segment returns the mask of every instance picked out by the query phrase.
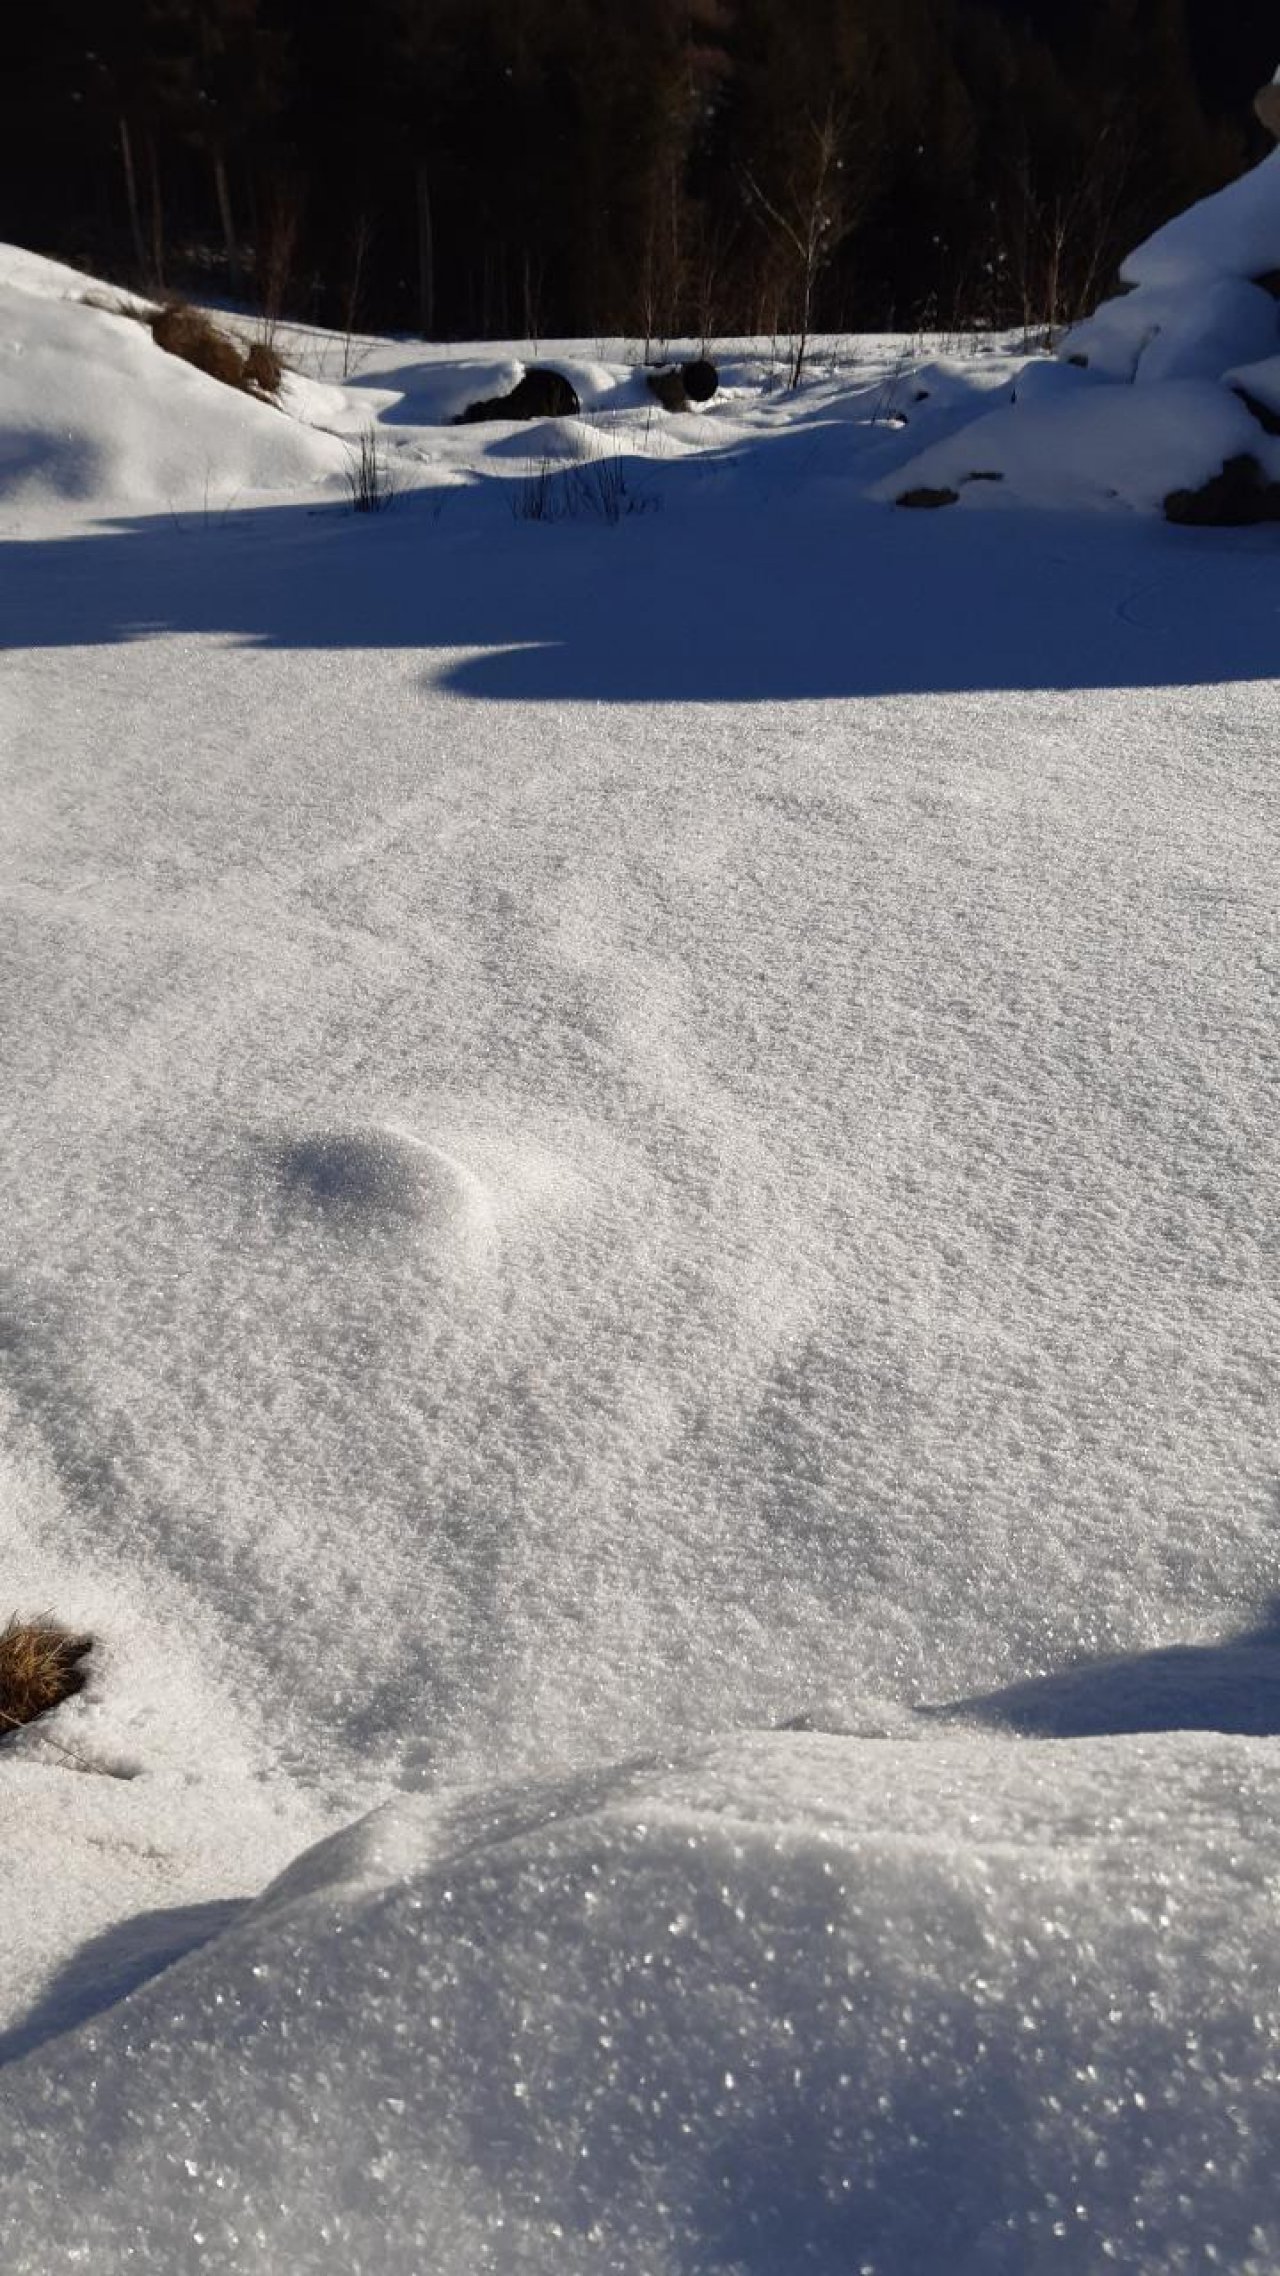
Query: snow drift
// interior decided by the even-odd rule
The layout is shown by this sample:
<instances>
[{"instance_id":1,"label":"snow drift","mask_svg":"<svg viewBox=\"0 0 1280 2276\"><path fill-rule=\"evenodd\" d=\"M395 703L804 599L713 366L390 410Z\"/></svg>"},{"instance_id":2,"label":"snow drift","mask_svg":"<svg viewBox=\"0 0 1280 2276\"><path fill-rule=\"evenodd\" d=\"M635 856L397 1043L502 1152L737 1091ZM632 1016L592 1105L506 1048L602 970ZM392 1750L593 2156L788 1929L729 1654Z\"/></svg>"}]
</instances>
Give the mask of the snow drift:
<instances>
[{"instance_id":1,"label":"snow drift","mask_svg":"<svg viewBox=\"0 0 1280 2276\"><path fill-rule=\"evenodd\" d=\"M852 1749L838 1739L776 1735L510 1793L395 1804L306 1858L211 1944L66 2044L8 2073L6 2210L21 2214L8 2276L40 2276L55 2266L299 2276L508 2276L708 2276L712 2273L1020 2276L1040 2265L1083 2276L1113 2265L1143 2276L1202 2266L1270 2276L1280 2229L1266 2211L1280 2143L1273 2084L1280 1958L1268 1845L1257 1840L1268 1785L1247 1746L1220 1739L1007 1750L998 1764L974 1742Z\"/></svg>"},{"instance_id":2,"label":"snow drift","mask_svg":"<svg viewBox=\"0 0 1280 2276\"><path fill-rule=\"evenodd\" d=\"M1150 511L1176 493L1200 490L1234 460L1253 460L1258 483L1280 481L1280 451L1274 418L1264 415L1271 384L1248 387L1241 366L1266 375L1280 351L1280 158L1278 151L1240 180L1170 222L1125 260L1121 279L1131 288L1063 335L1056 352L1067 367L1096 383L1047 400L1034 382L1017 390L1017 409L989 417L921 453L881 485L881 495L900 499L925 490L969 504L1014 499L1036 506L1119 504Z\"/></svg>"},{"instance_id":3,"label":"snow drift","mask_svg":"<svg viewBox=\"0 0 1280 2276\"><path fill-rule=\"evenodd\" d=\"M106 294L65 269L6 251L0 257L0 500L11 510L45 506L217 510L256 494L317 486L339 474L348 462L340 440L313 430L278 408L227 386L157 348L146 325L120 307L88 304Z\"/></svg>"}]
</instances>

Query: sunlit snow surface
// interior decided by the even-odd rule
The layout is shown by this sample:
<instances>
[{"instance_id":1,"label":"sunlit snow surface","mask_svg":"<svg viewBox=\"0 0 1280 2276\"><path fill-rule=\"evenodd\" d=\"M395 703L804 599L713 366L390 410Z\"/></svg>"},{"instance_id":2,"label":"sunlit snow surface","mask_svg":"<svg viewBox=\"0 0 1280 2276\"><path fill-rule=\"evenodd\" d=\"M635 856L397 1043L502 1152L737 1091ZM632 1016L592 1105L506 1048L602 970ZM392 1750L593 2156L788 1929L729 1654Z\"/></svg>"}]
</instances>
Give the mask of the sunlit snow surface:
<instances>
[{"instance_id":1,"label":"sunlit snow surface","mask_svg":"<svg viewBox=\"0 0 1280 2276\"><path fill-rule=\"evenodd\" d=\"M661 415L616 346L571 351L584 417L532 430L439 423L519 370L503 350L416 350L301 338L287 416L141 362L146 335L27 263L9 268L6 368L61 369L58 418L4 490L0 992L5 1176L0 1254L0 1569L15 1607L55 1609L100 1637L87 1698L0 1754L0 2032L4 2270L492 2271L950 2276L950 2271L1275 2269L1276 1812L1277 794L1280 557L1273 532L1179 533L1132 511L902 514L873 496L916 451L1059 379L1046 362L864 342L787 399L745 350L705 414ZM512 511L544 477L561 500L599 455L620 460L634 513L548 525ZM333 455L374 416L402 494L385 517L352 517ZM64 361L77 324L128 363L138 393L84 390ZM235 479L165 497L175 420ZM381 1803L384 1811L242 1910L308 1842ZM41 383L0 397L0 435L38 432ZM94 442L98 489L69 487L60 437Z\"/></svg>"},{"instance_id":2,"label":"sunlit snow surface","mask_svg":"<svg viewBox=\"0 0 1280 2276\"><path fill-rule=\"evenodd\" d=\"M618 2271L945 2271L1273 2269L1277 2263L1275 2045L1280 2018L1274 1896L1257 1829L1275 1799L1265 1760L1236 1740L989 1749L954 1741L919 1747L781 1736L724 1743L692 1758L464 1801L395 1803L314 1859L185 1966L16 2074L20 2132L7 2186L29 2239L9 2269L115 2266L125 2205L135 2209L127 2266L158 2271Z\"/></svg>"}]
</instances>

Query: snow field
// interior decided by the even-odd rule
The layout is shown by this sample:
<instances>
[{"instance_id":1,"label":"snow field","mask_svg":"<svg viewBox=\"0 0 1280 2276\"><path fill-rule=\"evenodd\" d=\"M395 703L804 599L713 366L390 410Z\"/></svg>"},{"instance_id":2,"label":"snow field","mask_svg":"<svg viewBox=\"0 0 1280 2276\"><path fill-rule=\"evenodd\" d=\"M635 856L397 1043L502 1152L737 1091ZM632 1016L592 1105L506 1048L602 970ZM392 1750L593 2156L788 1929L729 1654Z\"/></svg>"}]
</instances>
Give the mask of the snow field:
<instances>
[{"instance_id":1,"label":"snow field","mask_svg":"<svg viewBox=\"0 0 1280 2276\"><path fill-rule=\"evenodd\" d=\"M27 256L6 267L31 347L65 365L73 322L129 362L84 399L83 496L32 393L18 407L39 447L5 497L0 982L5 1038L0 1336L0 1567L28 1610L47 1605L99 1636L90 1691L0 1757L0 2090L13 2144L0 2184L5 2271L163 2269L747 2276L1124 2269L1274 2275L1276 1504L1276 558L1272 533L1175 533L1142 513L1028 512L911 516L882 504L923 442L967 455L996 422L1057 421L1058 505L1100 496L1077 407L1145 398L1151 430L1116 429L1115 468L1150 505L1162 402L1232 398L1197 381L1134 389L1002 352L915 366L890 342L780 403L744 352L722 405L664 424L611 354L569 366L587 407L554 447L625 454L652 506L619 526L521 523L511 502L553 435L437 423L519 365L386 344L339 388L330 358L270 413L161 358L135 325L67 305ZM179 414L206 448L265 468L260 501L166 492ZM346 442L374 414L404 492L375 523L342 510Z\"/></svg>"}]
</instances>

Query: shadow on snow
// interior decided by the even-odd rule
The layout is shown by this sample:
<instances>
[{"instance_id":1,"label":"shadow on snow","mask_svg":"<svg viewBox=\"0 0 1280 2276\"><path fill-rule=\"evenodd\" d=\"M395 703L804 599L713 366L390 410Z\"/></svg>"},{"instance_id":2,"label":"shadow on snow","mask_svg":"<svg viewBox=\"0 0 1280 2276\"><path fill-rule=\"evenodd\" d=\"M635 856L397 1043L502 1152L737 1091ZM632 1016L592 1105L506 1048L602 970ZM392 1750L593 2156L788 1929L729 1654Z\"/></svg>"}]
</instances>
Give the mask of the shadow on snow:
<instances>
[{"instance_id":1,"label":"shadow on snow","mask_svg":"<svg viewBox=\"0 0 1280 2276\"><path fill-rule=\"evenodd\" d=\"M53 2037L76 2028L117 2004L165 1969L223 1932L245 1909L245 1901L230 1899L137 1914L90 1938L71 1954L25 2017L0 2035L0 2066L22 2058Z\"/></svg>"},{"instance_id":2,"label":"shadow on snow","mask_svg":"<svg viewBox=\"0 0 1280 2276\"><path fill-rule=\"evenodd\" d=\"M711 702L796 701L952 691L1170 687L1271 678L1280 668L1280 547L1274 531L1183 532L1135 515L1039 515L1001 506L916 514L869 502L833 444L817 454L804 437L678 462L623 460L629 510L617 524L553 516L581 478L574 468L546 476L550 523L517 519L519 475L406 493L390 513L366 521L335 506L294 505L122 520L93 532L0 545L0 622L6 647L33 649L116 643L163 633L219 635L262 648L411 651L428 663L432 683L470 698L504 702Z\"/></svg>"},{"instance_id":3,"label":"shadow on snow","mask_svg":"<svg viewBox=\"0 0 1280 2276\"><path fill-rule=\"evenodd\" d=\"M917 1711L935 1721L972 1721L1002 1726L1029 1738L1083 1738L1194 1730L1253 1736L1280 1735L1280 1600L1276 1598L1257 1627L1222 1642L1198 1646L1174 1646L1081 1664L990 1693Z\"/></svg>"}]
</instances>

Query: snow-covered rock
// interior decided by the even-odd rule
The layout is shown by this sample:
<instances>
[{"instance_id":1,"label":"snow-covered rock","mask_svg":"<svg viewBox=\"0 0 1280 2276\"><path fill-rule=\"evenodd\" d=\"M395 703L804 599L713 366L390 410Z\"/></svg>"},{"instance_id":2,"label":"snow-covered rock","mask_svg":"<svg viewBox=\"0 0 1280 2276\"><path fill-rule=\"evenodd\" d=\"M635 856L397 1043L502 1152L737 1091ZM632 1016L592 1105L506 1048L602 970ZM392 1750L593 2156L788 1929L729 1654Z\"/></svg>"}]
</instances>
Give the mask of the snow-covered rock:
<instances>
[{"instance_id":1,"label":"snow-covered rock","mask_svg":"<svg viewBox=\"0 0 1280 2276\"><path fill-rule=\"evenodd\" d=\"M1105 303L1095 316L1070 330L1058 351L1064 358L1112 379L1149 384L1175 379L1218 379L1231 361L1246 362L1265 355L1280 341L1280 311L1274 298L1256 285L1223 275L1212 279L1199 289L1183 284L1144 288Z\"/></svg>"},{"instance_id":2,"label":"snow-covered rock","mask_svg":"<svg viewBox=\"0 0 1280 2276\"><path fill-rule=\"evenodd\" d=\"M1256 391L1236 384L1241 367L1265 371L1280 358L1280 304L1267 285L1280 266L1280 151L1240 180L1169 223L1130 256L1121 273L1129 288L1065 334L1056 348L1061 364L1107 384L1084 392L1028 371L1017 384L1015 411L982 421L919 456L880 485L880 495L906 502L923 490L991 500L991 486L973 481L977 471L1001 476L1001 496L1039 505L1117 503L1148 509L1211 482L1233 457L1257 461L1253 480L1262 496L1278 471L1275 453L1246 401L1267 403L1266 382Z\"/></svg>"},{"instance_id":3,"label":"snow-covered rock","mask_svg":"<svg viewBox=\"0 0 1280 2276\"><path fill-rule=\"evenodd\" d=\"M928 449L879 484L879 495L894 499L911 487L956 491L965 501L1013 498L1036 507L1121 505L1155 512L1173 489L1196 487L1210 479L1230 457L1252 453L1280 476L1280 446L1264 437L1242 400L1227 387L1187 379L1139 389L1121 386L1032 387L1013 407L992 412Z\"/></svg>"},{"instance_id":4,"label":"snow-covered rock","mask_svg":"<svg viewBox=\"0 0 1280 2276\"><path fill-rule=\"evenodd\" d=\"M1280 355L1275 355L1257 363L1234 369L1226 375L1228 384L1250 402L1275 419L1280 420Z\"/></svg>"}]
</instances>

